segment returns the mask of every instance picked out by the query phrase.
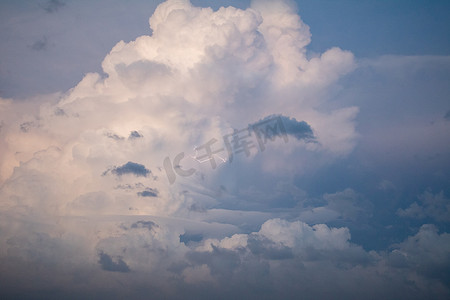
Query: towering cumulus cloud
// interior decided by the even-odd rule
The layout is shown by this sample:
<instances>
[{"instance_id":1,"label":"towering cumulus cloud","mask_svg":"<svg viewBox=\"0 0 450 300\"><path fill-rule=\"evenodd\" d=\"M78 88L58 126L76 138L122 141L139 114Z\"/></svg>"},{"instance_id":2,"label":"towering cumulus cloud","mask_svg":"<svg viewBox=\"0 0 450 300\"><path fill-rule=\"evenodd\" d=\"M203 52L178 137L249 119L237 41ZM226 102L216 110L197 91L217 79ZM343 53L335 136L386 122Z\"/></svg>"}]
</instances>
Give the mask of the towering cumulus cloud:
<instances>
[{"instance_id":1,"label":"towering cumulus cloud","mask_svg":"<svg viewBox=\"0 0 450 300\"><path fill-rule=\"evenodd\" d=\"M187 0L169 0L159 5L149 21L149 34L128 43L118 42L102 62L103 73L89 73L73 88L65 93L22 102L0 98L0 199L0 238L1 292L7 296L28 298L75 297L177 299L221 298L288 299L328 297L397 297L412 298L446 290L439 280L430 283L415 267L422 267L408 251L416 251L408 240L392 253L370 252L351 242L350 229L311 222L314 215L331 220L370 214L357 205L364 202L353 190L326 196L324 206L312 209L305 201L305 194L292 184L294 176L301 178L325 163L345 156L353 150L357 139L354 121L359 109L328 104L340 77L356 68L352 53L336 48L314 55L305 53L312 35L289 2L258 0L245 10L228 7L217 10L195 7ZM448 236L424 227L418 235L424 250L428 243L448 242ZM333 210L337 203L345 203L352 211ZM405 258L412 267L407 268L391 262Z\"/></svg>"}]
</instances>

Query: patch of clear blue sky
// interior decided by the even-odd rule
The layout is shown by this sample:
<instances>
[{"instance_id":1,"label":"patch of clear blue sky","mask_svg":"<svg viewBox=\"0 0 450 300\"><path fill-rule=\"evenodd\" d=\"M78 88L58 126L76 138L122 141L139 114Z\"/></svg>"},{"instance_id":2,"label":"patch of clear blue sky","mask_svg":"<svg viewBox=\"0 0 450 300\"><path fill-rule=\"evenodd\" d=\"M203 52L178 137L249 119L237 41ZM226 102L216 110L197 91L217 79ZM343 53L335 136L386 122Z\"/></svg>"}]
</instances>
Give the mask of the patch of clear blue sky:
<instances>
[{"instance_id":1,"label":"patch of clear blue sky","mask_svg":"<svg viewBox=\"0 0 450 300\"><path fill-rule=\"evenodd\" d=\"M411 55L450 55L450 1L422 0L395 0L391 1L357 0L342 0L338 1L328 0L297 0L300 14L304 22L310 26L313 37L310 50L320 52L337 44L342 48L350 50L358 57L371 57L386 54Z\"/></svg>"}]
</instances>

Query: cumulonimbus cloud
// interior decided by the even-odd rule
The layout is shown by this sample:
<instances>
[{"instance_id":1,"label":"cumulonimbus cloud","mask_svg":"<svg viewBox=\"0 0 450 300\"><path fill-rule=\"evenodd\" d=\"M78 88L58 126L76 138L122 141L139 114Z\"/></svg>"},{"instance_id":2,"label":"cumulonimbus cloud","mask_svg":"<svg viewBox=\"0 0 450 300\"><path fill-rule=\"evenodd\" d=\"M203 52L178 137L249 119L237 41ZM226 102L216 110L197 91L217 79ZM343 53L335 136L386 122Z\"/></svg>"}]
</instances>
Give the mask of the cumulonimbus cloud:
<instances>
[{"instance_id":1,"label":"cumulonimbus cloud","mask_svg":"<svg viewBox=\"0 0 450 300\"><path fill-rule=\"evenodd\" d=\"M10 259L19 262L13 277L39 284L39 272L49 266L55 272L41 271L50 278L50 288L75 286L75 290L103 289L112 276L119 276L130 290L142 286L176 298L193 287L210 291L205 282L222 291L221 281L232 278L229 285L244 288L239 282L251 282L249 270L261 275L260 282L269 282L270 293L280 292L286 286L296 292L305 290L281 279L288 275L282 272L290 260L300 269L287 268L302 279L301 268L317 272L311 265L324 265L326 270L339 275L341 260L351 271L350 277L371 276L363 266L371 266L373 272L382 267L380 256L351 243L349 230L280 219L264 211L234 213L233 209L267 208L271 205L254 196L252 185L243 191L241 178L263 174L253 179L257 187L267 186L265 177L293 177L289 170L306 169L351 152L357 139L354 119L358 111L356 107L327 108L327 92L333 89L338 79L355 68L353 54L335 47L311 57L305 52L311 36L308 27L286 1L256 1L246 10L229 7L217 10L195 7L186 0L170 0L160 4L149 20L151 33L128 43L121 41L113 47L102 62L103 74L89 73L73 88L67 92L24 103L1 99L0 156L1 207L0 258L7 271L11 269ZM256 146L248 153L237 153L232 163L211 168L210 160L194 160L191 153L209 141L217 140L265 120L269 116L279 116L291 138L286 143L277 132L262 154ZM171 167L196 170L170 186L163 163L167 157L172 160L184 150L186 159ZM27 264L38 266L36 274L21 275ZM65 258L63 253L73 248L73 257ZM260 229L249 233L247 228L256 224ZM91 272L88 282L81 278Z\"/></svg>"}]
</instances>

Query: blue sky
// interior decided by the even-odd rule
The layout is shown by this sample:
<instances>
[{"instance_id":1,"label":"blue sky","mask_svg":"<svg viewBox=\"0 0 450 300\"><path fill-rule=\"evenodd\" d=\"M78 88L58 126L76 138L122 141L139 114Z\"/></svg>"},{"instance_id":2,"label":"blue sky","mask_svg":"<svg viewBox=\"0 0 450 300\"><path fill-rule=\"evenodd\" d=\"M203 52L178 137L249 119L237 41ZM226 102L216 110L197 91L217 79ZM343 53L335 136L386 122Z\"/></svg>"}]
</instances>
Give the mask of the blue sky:
<instances>
[{"instance_id":1,"label":"blue sky","mask_svg":"<svg viewBox=\"0 0 450 300\"><path fill-rule=\"evenodd\" d=\"M446 1L192 1L49 1L4 1L0 2L0 191L0 264L2 269L0 295L18 299L84 297L182 299L238 298L261 299L359 299L368 295L375 299L448 299L450 292L450 59L450 4Z\"/></svg>"}]
</instances>

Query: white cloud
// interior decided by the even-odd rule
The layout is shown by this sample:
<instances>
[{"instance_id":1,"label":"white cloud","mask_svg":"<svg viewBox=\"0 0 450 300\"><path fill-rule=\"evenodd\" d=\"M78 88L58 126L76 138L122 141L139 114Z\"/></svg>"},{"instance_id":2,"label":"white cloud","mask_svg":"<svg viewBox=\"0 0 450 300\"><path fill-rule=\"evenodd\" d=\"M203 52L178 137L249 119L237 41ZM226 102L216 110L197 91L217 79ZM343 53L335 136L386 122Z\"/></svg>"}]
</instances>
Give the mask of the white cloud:
<instances>
[{"instance_id":1,"label":"white cloud","mask_svg":"<svg viewBox=\"0 0 450 300\"><path fill-rule=\"evenodd\" d=\"M117 43L102 62L103 74L89 73L67 93L40 97L24 103L0 99L0 185L0 242L0 263L31 291L41 284L40 277L49 278L44 288L51 289L57 287L90 293L92 289L117 291L116 282L123 283L127 292L139 297L149 291L181 298L196 285L202 287L196 291L206 297L236 286L243 294L248 283L254 291L266 283L272 299L286 287L296 295L310 291L307 285L313 283L313 296L321 296L316 279L323 275L331 290L344 290L341 296L348 296L351 289L358 286L351 282L361 274L370 280L374 275L376 283L386 281L372 273L381 261L380 255L351 243L349 228L333 228L325 224L309 225L303 222L319 223L336 219L356 220L369 214L370 206L352 189L323 196L325 204L299 216L301 221L287 221L279 208L294 207L307 198L307 194L291 184L294 174L302 175L354 150L357 137L354 120L359 108L335 105L328 107L329 97L341 76L355 69L354 57L350 52L335 48L309 58L305 53L311 34L292 6L284 1L255 1L246 11L230 7L217 10L195 7L189 1L171 0L160 4L149 21L152 35L143 35L133 41ZM222 163L214 171L207 160L202 164L193 158L194 148L214 138L219 140L234 129L243 129L269 115L291 117L310 125L316 139L313 144L290 136L288 143L279 136L268 144L266 150L235 157L232 163ZM176 168L195 168L197 172L189 177L178 176L176 184L169 185L163 162L167 156L173 164L176 154L185 151L185 157ZM308 283L299 287L291 279L297 278ZM36 266L34 273L24 274L29 266Z\"/></svg>"},{"instance_id":2,"label":"white cloud","mask_svg":"<svg viewBox=\"0 0 450 300\"><path fill-rule=\"evenodd\" d=\"M356 111L353 107L326 113L316 111L312 103L299 102L291 96L280 101L277 95L284 97L294 89L300 92L305 85L298 86L299 81L306 80L308 86L322 89L337 79L334 74L348 73L354 63L350 55L333 48L318 58L306 59L305 48L309 40L309 31L292 9L281 2L273 6L278 9L258 11L258 4L249 9L222 8L217 11L194 7L187 1L169 1L160 5L149 20L154 33L150 36L142 36L129 43L120 42L109 53L102 63L106 78L94 73L87 74L79 84L63 96L59 103L41 101L40 109L28 108L30 115L19 114L15 119L5 118L2 133L4 139L1 175L6 186L14 184L12 172L26 174L30 168L45 175L57 177L66 196L62 202L58 195L49 198L52 206L70 210L71 205L66 205L91 193L104 193L108 206L98 211L130 213L122 209L141 206L140 212L171 214L185 204L166 187L164 172L157 172L165 156L175 156L178 152L187 151L211 138L221 138L231 127L244 126L274 112L304 120L311 125L318 140L315 151L328 150L332 153L348 153L352 149L356 135L353 121ZM130 199L128 204L119 205L126 194L114 187L125 181L160 190L161 196L144 209L142 199ZM158 180L99 176L112 167L123 165L127 162L133 162L144 166L154 173ZM133 130L142 133L142 139L132 141L125 139ZM303 64L294 77L290 76L291 70L287 66L299 65L299 60ZM303 145L291 142L283 147L287 149L303 149ZM277 78L294 78L299 79L279 85ZM279 39L285 40L289 47L283 49L276 46ZM15 104L7 104L15 115L19 107ZM289 150L292 161L296 155L293 150ZM281 24L274 21L280 18L284 20ZM319 94L317 101L324 101ZM49 190L55 189L49 182ZM32 195L27 201L33 201Z\"/></svg>"}]
</instances>

